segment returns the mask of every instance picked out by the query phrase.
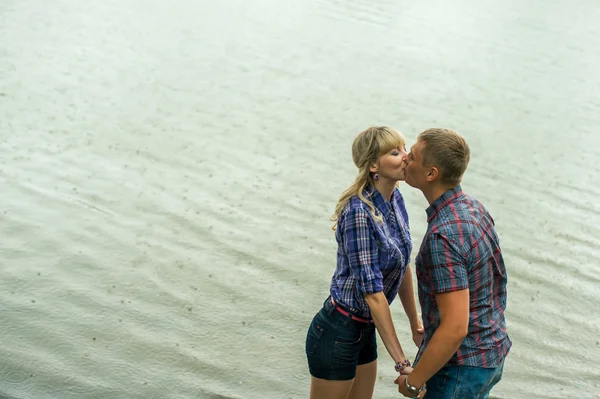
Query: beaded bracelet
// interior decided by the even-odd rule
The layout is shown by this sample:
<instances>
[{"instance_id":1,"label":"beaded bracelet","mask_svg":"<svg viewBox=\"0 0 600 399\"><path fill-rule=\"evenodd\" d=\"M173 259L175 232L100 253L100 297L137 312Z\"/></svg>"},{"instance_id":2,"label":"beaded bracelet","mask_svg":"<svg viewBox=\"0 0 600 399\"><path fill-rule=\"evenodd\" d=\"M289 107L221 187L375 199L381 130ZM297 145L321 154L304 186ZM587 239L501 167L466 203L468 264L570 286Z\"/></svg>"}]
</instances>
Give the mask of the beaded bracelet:
<instances>
[{"instance_id":1,"label":"beaded bracelet","mask_svg":"<svg viewBox=\"0 0 600 399\"><path fill-rule=\"evenodd\" d=\"M410 367L411 365L410 361L407 359L404 360L399 362L395 364L395 370L399 373L401 373L406 367Z\"/></svg>"}]
</instances>

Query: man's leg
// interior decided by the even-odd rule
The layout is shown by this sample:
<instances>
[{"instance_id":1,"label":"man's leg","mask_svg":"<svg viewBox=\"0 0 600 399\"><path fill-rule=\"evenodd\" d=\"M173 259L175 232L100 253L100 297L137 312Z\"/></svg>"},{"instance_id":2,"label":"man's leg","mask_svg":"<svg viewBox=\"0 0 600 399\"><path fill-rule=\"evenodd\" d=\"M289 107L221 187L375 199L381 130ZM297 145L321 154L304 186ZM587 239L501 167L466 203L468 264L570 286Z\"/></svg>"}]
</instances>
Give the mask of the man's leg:
<instances>
[{"instance_id":1,"label":"man's leg","mask_svg":"<svg viewBox=\"0 0 600 399\"><path fill-rule=\"evenodd\" d=\"M497 368L496 368L493 376L487 389L487 391L482 397L481 395L481 399L487 399L489 398L489 394L492 388L501 380L503 372L504 360L501 365Z\"/></svg>"},{"instance_id":2,"label":"man's leg","mask_svg":"<svg viewBox=\"0 0 600 399\"><path fill-rule=\"evenodd\" d=\"M452 398L471 399L488 399L490 391L495 384L500 380L502 372L502 364L498 368L488 368L465 366L460 366L457 379L456 396Z\"/></svg>"},{"instance_id":3,"label":"man's leg","mask_svg":"<svg viewBox=\"0 0 600 399\"><path fill-rule=\"evenodd\" d=\"M427 391L424 399L454 399L458 383L459 366L446 366L439 370L432 378L427 381L426 386Z\"/></svg>"}]
</instances>

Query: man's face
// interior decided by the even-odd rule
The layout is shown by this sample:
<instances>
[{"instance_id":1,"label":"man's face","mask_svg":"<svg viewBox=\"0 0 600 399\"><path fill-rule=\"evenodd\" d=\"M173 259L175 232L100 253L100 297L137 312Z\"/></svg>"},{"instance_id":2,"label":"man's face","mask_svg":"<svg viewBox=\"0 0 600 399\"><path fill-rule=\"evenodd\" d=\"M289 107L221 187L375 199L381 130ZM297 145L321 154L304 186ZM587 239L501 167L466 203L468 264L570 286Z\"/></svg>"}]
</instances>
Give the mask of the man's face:
<instances>
[{"instance_id":1,"label":"man's face","mask_svg":"<svg viewBox=\"0 0 600 399\"><path fill-rule=\"evenodd\" d=\"M405 181L414 188L422 189L428 182L427 178L430 168L424 166L422 152L424 145L422 141L417 141L411 148L410 152L404 157L405 167Z\"/></svg>"}]
</instances>

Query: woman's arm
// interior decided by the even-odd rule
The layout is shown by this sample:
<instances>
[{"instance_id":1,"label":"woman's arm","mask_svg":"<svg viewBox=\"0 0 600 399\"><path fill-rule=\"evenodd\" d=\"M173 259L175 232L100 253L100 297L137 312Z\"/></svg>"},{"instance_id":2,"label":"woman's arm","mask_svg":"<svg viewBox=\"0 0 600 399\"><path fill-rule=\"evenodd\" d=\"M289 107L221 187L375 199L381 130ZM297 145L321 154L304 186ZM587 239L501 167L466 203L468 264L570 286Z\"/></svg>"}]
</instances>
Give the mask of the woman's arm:
<instances>
[{"instance_id":1,"label":"woman's arm","mask_svg":"<svg viewBox=\"0 0 600 399\"><path fill-rule=\"evenodd\" d=\"M372 318L382 340L388 352L396 364L405 360L406 358L398 339L392 319L390 309L386 298L382 291L375 293L365 295L365 299L369 307Z\"/></svg>"},{"instance_id":2,"label":"woman's arm","mask_svg":"<svg viewBox=\"0 0 600 399\"><path fill-rule=\"evenodd\" d=\"M344 249L347 255L351 272L355 278L358 292L363 295L368 306L375 325L386 348L396 364L406 359L395 331L388 302L383 292L383 277L379 267L378 250L377 241L374 234L375 228L368 212L360 208L354 208L349 210L344 219L342 227L344 234Z\"/></svg>"},{"instance_id":3,"label":"woman's arm","mask_svg":"<svg viewBox=\"0 0 600 399\"><path fill-rule=\"evenodd\" d=\"M407 267L406 271L400 286L398 294L410 323L414 344L420 346L424 331L421 320L418 314L416 304L414 293L413 284L412 272L410 264Z\"/></svg>"}]
</instances>

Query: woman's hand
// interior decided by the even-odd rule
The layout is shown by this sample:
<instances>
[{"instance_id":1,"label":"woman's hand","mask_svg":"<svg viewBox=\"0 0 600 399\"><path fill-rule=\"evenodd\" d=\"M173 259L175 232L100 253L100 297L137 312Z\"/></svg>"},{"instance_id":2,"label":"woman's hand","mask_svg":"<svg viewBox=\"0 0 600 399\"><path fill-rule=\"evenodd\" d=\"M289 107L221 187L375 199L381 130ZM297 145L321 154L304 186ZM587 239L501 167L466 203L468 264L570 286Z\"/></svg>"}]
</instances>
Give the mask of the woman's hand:
<instances>
[{"instance_id":1,"label":"woman's hand","mask_svg":"<svg viewBox=\"0 0 600 399\"><path fill-rule=\"evenodd\" d=\"M423 325L419 323L417 327L413 329L412 330L412 337L413 341L417 347L420 347L423 339L424 331Z\"/></svg>"}]
</instances>

